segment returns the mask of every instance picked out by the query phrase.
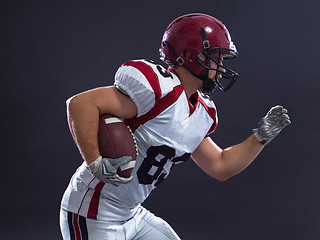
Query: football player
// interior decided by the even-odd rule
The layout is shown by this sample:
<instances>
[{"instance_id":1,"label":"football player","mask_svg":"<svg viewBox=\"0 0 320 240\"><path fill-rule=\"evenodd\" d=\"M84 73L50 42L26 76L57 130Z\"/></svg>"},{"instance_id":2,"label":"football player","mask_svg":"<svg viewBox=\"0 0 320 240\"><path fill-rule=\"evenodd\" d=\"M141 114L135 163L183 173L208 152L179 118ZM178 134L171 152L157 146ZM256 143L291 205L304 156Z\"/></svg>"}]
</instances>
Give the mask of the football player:
<instances>
[{"instance_id":1,"label":"football player","mask_svg":"<svg viewBox=\"0 0 320 240\"><path fill-rule=\"evenodd\" d=\"M218 122L217 111L214 103L206 94L217 88L227 92L237 79L239 74L223 65L224 60L235 58L238 52L225 25L212 16L196 13L179 17L169 24L164 33L160 49L161 59L170 66L166 69L150 60L134 60L124 63L116 72L114 85L93 89L74 96L67 101L67 113L70 130L84 161L72 177L61 202L60 223L63 239L141 239L180 239L168 223L145 209L142 204L153 189L166 179L173 165L181 163L190 158L210 176L220 181L224 181L247 167L267 144L290 122L286 109L279 105L272 108L259 122L252 135L241 143L222 150L208 135L216 129ZM117 159L101 158L99 151L97 137L99 115L110 114L126 120L124 122L132 128L138 147L138 156L131 178L124 178L117 175L117 168L131 160L130 156Z\"/></svg>"}]
</instances>

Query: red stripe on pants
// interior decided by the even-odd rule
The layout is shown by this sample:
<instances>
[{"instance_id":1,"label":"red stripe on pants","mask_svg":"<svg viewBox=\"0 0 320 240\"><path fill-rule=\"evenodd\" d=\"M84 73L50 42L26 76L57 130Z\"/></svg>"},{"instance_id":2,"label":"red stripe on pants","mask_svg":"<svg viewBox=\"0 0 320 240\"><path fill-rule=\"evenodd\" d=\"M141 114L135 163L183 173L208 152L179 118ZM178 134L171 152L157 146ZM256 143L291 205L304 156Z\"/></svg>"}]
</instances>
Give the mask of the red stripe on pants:
<instances>
[{"instance_id":1,"label":"red stripe on pants","mask_svg":"<svg viewBox=\"0 0 320 240\"><path fill-rule=\"evenodd\" d=\"M79 225L78 219L78 215L74 213L73 216L73 221L72 221L75 232L76 240L81 240L81 235Z\"/></svg>"},{"instance_id":2,"label":"red stripe on pants","mask_svg":"<svg viewBox=\"0 0 320 240\"><path fill-rule=\"evenodd\" d=\"M92 197L90 203L88 211L87 218L94 219L96 220L97 218L98 209L100 197L100 193L102 189L105 184L106 183L100 182L96 185L95 190L95 192L94 192Z\"/></svg>"}]
</instances>

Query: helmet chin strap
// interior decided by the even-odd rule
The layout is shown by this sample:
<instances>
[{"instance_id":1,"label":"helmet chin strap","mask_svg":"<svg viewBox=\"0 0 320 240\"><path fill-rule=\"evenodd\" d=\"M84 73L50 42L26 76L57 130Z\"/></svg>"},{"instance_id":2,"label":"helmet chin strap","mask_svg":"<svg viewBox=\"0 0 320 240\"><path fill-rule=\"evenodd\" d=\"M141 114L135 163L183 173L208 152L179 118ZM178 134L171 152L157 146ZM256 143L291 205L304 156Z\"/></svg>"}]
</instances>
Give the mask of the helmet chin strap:
<instances>
[{"instance_id":1,"label":"helmet chin strap","mask_svg":"<svg viewBox=\"0 0 320 240\"><path fill-rule=\"evenodd\" d=\"M204 93L209 93L213 91L217 85L216 84L213 80L209 79L208 76L209 71L208 70L204 73L199 75L195 73L183 59L183 58L176 53L169 42L167 41L164 42L164 43L168 48L173 55L175 56L176 60L179 64L180 65L187 69L192 75L199 79L203 81L203 87L201 91Z\"/></svg>"},{"instance_id":2,"label":"helmet chin strap","mask_svg":"<svg viewBox=\"0 0 320 240\"><path fill-rule=\"evenodd\" d=\"M203 81L203 86L201 90L204 93L210 93L218 86L221 90L225 91L225 90L221 84L219 82L217 78L217 74L215 78L216 82L209 78L208 77L209 71L208 67L204 66L198 59L198 63L206 69L206 70L204 73L200 74L196 74L189 66L184 60L183 58L176 53L168 41L165 41L164 43L175 57L177 63L187 69L192 75L199 79ZM205 37L204 44L205 46L206 40L206 39ZM208 45L207 44L205 48L207 48L210 46ZM212 70L216 70L218 69L214 69Z\"/></svg>"},{"instance_id":3,"label":"helmet chin strap","mask_svg":"<svg viewBox=\"0 0 320 240\"><path fill-rule=\"evenodd\" d=\"M203 80L203 87L201 91L204 93L208 94L209 93L210 93L216 88L217 84L211 79L209 78L205 78L207 79Z\"/></svg>"},{"instance_id":4,"label":"helmet chin strap","mask_svg":"<svg viewBox=\"0 0 320 240\"><path fill-rule=\"evenodd\" d=\"M203 86L201 90L202 92L207 94L212 92L217 87L217 83L208 77L209 71L210 70L208 70L203 73L199 75L196 75L194 72L193 75L203 81Z\"/></svg>"}]
</instances>

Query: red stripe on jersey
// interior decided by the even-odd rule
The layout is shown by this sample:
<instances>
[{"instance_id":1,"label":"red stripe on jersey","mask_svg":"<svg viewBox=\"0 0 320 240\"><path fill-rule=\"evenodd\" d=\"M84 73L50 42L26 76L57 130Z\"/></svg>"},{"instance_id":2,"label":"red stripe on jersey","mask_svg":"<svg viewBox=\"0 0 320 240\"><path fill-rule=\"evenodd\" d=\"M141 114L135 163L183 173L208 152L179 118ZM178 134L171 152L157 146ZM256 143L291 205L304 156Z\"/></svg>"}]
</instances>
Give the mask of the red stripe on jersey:
<instances>
[{"instance_id":1,"label":"red stripe on jersey","mask_svg":"<svg viewBox=\"0 0 320 240\"><path fill-rule=\"evenodd\" d=\"M102 189L105 184L106 183L100 182L96 185L95 190L95 192L94 192L92 197L90 203L88 211L87 218L93 219L97 219L98 208L99 204L100 197L100 193Z\"/></svg>"},{"instance_id":2,"label":"red stripe on jersey","mask_svg":"<svg viewBox=\"0 0 320 240\"><path fill-rule=\"evenodd\" d=\"M196 109L197 108L200 97L199 98L198 92L196 92L190 97L193 98L195 101L194 106L190 101L190 99L188 99L189 111L189 117L193 114Z\"/></svg>"},{"instance_id":3,"label":"red stripe on jersey","mask_svg":"<svg viewBox=\"0 0 320 240\"><path fill-rule=\"evenodd\" d=\"M76 240L81 240L81 236L78 220L78 214L75 214L74 212L72 222L75 232L75 234Z\"/></svg>"},{"instance_id":4,"label":"red stripe on jersey","mask_svg":"<svg viewBox=\"0 0 320 240\"><path fill-rule=\"evenodd\" d=\"M149 120L154 118L171 105L177 100L183 91L184 89L182 85L178 85L168 94L164 97L160 99L154 107L148 112L140 117L129 120L125 120L125 123L130 126L130 127L133 132L141 125L145 123Z\"/></svg>"},{"instance_id":5,"label":"red stripe on jersey","mask_svg":"<svg viewBox=\"0 0 320 240\"><path fill-rule=\"evenodd\" d=\"M207 135L211 133L216 129L218 122L216 114L216 110L217 109L208 107L206 103L199 97L199 100L201 103L205 108L208 113L213 120L213 123L207 134Z\"/></svg>"},{"instance_id":6,"label":"red stripe on jersey","mask_svg":"<svg viewBox=\"0 0 320 240\"><path fill-rule=\"evenodd\" d=\"M139 70L145 77L147 79L153 90L155 95L155 103L157 103L161 96L161 90L159 80L157 75L152 68L152 67L145 63L141 61L128 61L128 62L123 64L123 66L131 66Z\"/></svg>"}]
</instances>

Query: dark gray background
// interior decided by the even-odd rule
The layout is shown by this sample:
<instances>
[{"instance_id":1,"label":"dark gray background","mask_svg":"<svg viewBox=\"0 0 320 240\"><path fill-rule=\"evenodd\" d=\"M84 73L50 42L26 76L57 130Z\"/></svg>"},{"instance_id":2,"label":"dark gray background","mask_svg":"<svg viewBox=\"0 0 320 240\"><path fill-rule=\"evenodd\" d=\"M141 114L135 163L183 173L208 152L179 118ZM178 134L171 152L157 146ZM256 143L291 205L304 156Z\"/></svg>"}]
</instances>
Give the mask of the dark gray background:
<instances>
[{"instance_id":1,"label":"dark gray background","mask_svg":"<svg viewBox=\"0 0 320 240\"><path fill-rule=\"evenodd\" d=\"M295 1L290 0L246 1L229 0L123 1L64 1L6 0L1 2L1 113L1 234L0 239L60 239L58 217L60 200L69 179L81 161L67 127L65 108L65 100L74 94L94 87L112 84L115 71L125 61L138 58L148 58L158 61L158 49L163 32L168 24L179 15L194 12L201 12L213 15L226 24L240 53L237 59L225 64L238 71L240 78L234 87L226 94L217 91L213 94L218 110L220 124L212 137L222 148L237 143L249 136L259 120L273 105L281 104L288 108L293 123L287 128L267 147L250 167L240 174L222 183L208 177L191 161L177 167L163 184L145 201L145 206L168 221L183 239L256 240L302 240L320 240L320 199L318 170L320 166L318 154L319 118L318 96L319 84L319 1L313 0Z\"/></svg>"}]
</instances>

